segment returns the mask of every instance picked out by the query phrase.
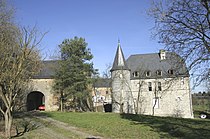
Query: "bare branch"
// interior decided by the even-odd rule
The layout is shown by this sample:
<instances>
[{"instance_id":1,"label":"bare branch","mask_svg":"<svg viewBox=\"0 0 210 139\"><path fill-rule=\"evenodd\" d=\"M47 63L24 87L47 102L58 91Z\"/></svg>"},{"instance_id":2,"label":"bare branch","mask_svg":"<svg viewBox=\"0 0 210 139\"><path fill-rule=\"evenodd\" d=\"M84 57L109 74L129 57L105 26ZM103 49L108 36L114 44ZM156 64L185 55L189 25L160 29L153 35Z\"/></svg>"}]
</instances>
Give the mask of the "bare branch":
<instances>
[{"instance_id":1,"label":"bare branch","mask_svg":"<svg viewBox=\"0 0 210 139\"><path fill-rule=\"evenodd\" d=\"M210 16L210 11L209 9L210 5L210 1L186 0L176 0L172 1L166 0L159 1L154 1L153 6L148 13L155 19L155 26L154 28L155 32L154 37L158 37L161 43L165 44L165 48L170 51L174 52L180 55L186 62L188 66L188 70L192 72L196 69L199 69L205 72L209 70L210 60L209 62L210 56L210 24L209 20ZM203 79L198 80L201 81L207 77L198 76ZM206 67L206 69L203 68Z\"/></svg>"}]
</instances>

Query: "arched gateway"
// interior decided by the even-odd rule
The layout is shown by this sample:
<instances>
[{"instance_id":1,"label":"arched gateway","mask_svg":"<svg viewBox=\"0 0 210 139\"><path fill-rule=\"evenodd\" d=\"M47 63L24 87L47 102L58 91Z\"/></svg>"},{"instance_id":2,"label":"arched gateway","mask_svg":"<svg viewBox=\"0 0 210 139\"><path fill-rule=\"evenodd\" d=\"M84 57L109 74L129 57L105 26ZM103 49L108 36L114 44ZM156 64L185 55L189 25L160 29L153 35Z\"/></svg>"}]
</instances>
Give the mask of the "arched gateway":
<instances>
[{"instance_id":1,"label":"arched gateway","mask_svg":"<svg viewBox=\"0 0 210 139\"><path fill-rule=\"evenodd\" d=\"M42 107L45 103L45 98L44 94L38 91L34 91L30 93L29 93L27 97L27 111L36 110L38 110L41 105Z\"/></svg>"}]
</instances>

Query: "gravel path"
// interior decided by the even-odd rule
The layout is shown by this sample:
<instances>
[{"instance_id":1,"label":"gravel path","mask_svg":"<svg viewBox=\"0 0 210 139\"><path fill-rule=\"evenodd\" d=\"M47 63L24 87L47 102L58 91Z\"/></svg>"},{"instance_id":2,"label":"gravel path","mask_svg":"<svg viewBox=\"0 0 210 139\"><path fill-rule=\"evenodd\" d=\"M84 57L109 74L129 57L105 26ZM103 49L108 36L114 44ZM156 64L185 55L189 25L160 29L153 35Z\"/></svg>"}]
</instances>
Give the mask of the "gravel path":
<instances>
[{"instance_id":1,"label":"gravel path","mask_svg":"<svg viewBox=\"0 0 210 139\"><path fill-rule=\"evenodd\" d=\"M81 138L88 139L104 139L103 137L99 136L95 136L80 130L79 128L75 127L63 122L58 121L48 117L35 117L43 121L48 122L58 128L62 129L66 131L68 131L77 135ZM68 139L68 138L57 132L55 132L51 129L46 126L44 127L42 127L42 132L43 132L48 135L49 135L50 138L55 139Z\"/></svg>"}]
</instances>

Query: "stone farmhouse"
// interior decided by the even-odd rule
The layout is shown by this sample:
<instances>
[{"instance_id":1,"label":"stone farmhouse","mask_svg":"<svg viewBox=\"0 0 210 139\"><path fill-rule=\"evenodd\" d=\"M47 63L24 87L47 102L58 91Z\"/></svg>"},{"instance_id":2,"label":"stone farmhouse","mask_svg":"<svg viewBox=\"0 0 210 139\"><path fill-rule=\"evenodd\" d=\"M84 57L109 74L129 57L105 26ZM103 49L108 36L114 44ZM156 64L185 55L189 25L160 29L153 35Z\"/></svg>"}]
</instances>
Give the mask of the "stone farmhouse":
<instances>
[{"instance_id":1,"label":"stone farmhouse","mask_svg":"<svg viewBox=\"0 0 210 139\"><path fill-rule=\"evenodd\" d=\"M185 64L179 56L173 53L162 50L158 53L150 54L143 54L131 55L126 61L125 59L119 42L111 72L112 76L110 80L101 79L94 84L92 93L94 106L96 107L100 105L108 104L112 103L112 112L119 113L119 112L128 113L134 113L150 115L165 116L177 116L187 118L193 118L192 105L189 82L189 75ZM59 97L54 93L52 88L54 69L57 65L56 61L43 61L43 67L39 75L35 76L31 81L32 87L26 98L26 107L28 111L36 109L41 105L45 105L45 111L55 111L59 109L58 103Z\"/></svg>"},{"instance_id":2,"label":"stone farmhouse","mask_svg":"<svg viewBox=\"0 0 210 139\"><path fill-rule=\"evenodd\" d=\"M97 81L93 83L92 95L93 97L93 103L94 107L101 106L108 104L111 104L112 103L111 92L111 79L101 78L95 80Z\"/></svg>"},{"instance_id":3,"label":"stone farmhouse","mask_svg":"<svg viewBox=\"0 0 210 139\"><path fill-rule=\"evenodd\" d=\"M52 60L50 61L43 61L43 67L38 75L34 77L31 81L31 86L30 90L26 96L27 99L25 100L26 106L27 111L36 110L38 110L39 106L45 105L45 111L56 111L60 108L59 107L58 103L59 99L58 95L54 93L52 86L53 84L53 76L56 68L58 64L58 60ZM109 78L107 81L107 79L99 78L93 85L92 92L89 92L92 94L93 100L93 104L95 107L100 106L111 103L111 90L110 86L111 86Z\"/></svg>"},{"instance_id":4,"label":"stone farmhouse","mask_svg":"<svg viewBox=\"0 0 210 139\"><path fill-rule=\"evenodd\" d=\"M188 118L193 118L192 101L190 90L189 81L189 74L185 64L181 58L174 53L168 52L161 49L159 53L147 54L143 54L131 55L126 61L125 59L119 42L113 65L111 70L112 80L112 112L119 113L121 112L126 113L134 113L150 115L163 116L172 116Z\"/></svg>"}]
</instances>

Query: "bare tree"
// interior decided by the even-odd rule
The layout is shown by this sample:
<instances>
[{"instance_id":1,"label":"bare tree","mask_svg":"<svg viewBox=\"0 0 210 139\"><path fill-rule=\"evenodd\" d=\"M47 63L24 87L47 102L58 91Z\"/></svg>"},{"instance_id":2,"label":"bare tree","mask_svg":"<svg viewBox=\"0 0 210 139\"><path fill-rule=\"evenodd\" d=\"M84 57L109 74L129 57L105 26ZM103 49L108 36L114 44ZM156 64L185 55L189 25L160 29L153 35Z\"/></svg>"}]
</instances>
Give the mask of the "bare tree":
<instances>
[{"instance_id":1,"label":"bare tree","mask_svg":"<svg viewBox=\"0 0 210 139\"><path fill-rule=\"evenodd\" d=\"M128 74L128 72L124 70L118 70L118 71L112 78L112 80L119 79L120 79L119 85L117 90L121 90L120 91L117 98L112 96L112 101L118 105L119 105L120 113L129 113L142 114L144 110L142 105L144 101L145 101L143 95L142 97L142 92L145 91L143 87L144 87L145 82L139 78L146 72L141 71L141 69L137 72L132 74L136 74L135 77L138 77L137 82L138 87L137 88L137 92L133 90L130 79L130 74ZM137 94L137 95L134 94L138 93Z\"/></svg>"},{"instance_id":2,"label":"bare tree","mask_svg":"<svg viewBox=\"0 0 210 139\"><path fill-rule=\"evenodd\" d=\"M173 90L173 86L176 86L176 82L180 82L178 81L178 77L171 77L173 78L168 77L167 80L165 77L165 79L157 77L156 75L153 82L154 85L153 86L154 89L152 90L153 92L154 97L153 98L152 111L152 115L155 115L155 111L156 107L159 107L158 104L159 106L158 102L159 104L159 99L163 97L165 95L171 91L173 91L175 94L176 90Z\"/></svg>"},{"instance_id":3,"label":"bare tree","mask_svg":"<svg viewBox=\"0 0 210 139\"><path fill-rule=\"evenodd\" d=\"M159 38L161 44L162 43L165 44L166 49L172 52L175 52L181 56L183 60L187 62L188 69L192 74L195 82L194 83L195 86L198 85L205 80L209 79L210 73L210 35L209 37L210 31L210 1L208 0L162 0L158 1L154 1L152 7L148 13L155 19L154 36Z\"/></svg>"},{"instance_id":4,"label":"bare tree","mask_svg":"<svg viewBox=\"0 0 210 139\"><path fill-rule=\"evenodd\" d=\"M7 31L4 32L6 35L1 38L0 45L1 58L0 65L0 98L1 98L3 102L3 106L0 106L0 110L3 115L4 115L5 125L5 133L6 137L11 137L11 133L10 132L12 124L13 118L12 113L13 113L17 98L23 93L27 87L29 82L33 75L40 71L41 61L40 57L39 52L36 48L39 44L41 42L37 40L36 35L36 31L33 29L29 31L26 29L24 29L20 31L14 27L16 29L12 31L13 32Z\"/></svg>"},{"instance_id":5,"label":"bare tree","mask_svg":"<svg viewBox=\"0 0 210 139\"><path fill-rule=\"evenodd\" d=\"M111 72L110 71L112 67L112 64L110 63L105 65L107 66L106 67L105 72L104 70L102 74L104 74L102 76L104 77L102 78L109 79L111 78Z\"/></svg>"},{"instance_id":6,"label":"bare tree","mask_svg":"<svg viewBox=\"0 0 210 139\"><path fill-rule=\"evenodd\" d=\"M150 79L145 78L145 74L146 75L148 71L143 69L139 68L139 70L133 73L136 78L135 80L137 80L137 88L138 90L136 98L134 98L134 95L132 95L134 103L135 113L138 114L142 114L145 112L143 104L144 104L146 100L144 94L142 93L150 91L153 92L153 98L152 111L152 115L155 115L155 109L158 105L159 98L160 98L167 94L167 93L171 88L176 83L177 79L176 77L165 79L167 78L163 79L162 77L157 77L159 76L155 75L156 76ZM130 86L129 88L131 93L134 94L136 94L134 93ZM164 72L163 70L162 72Z\"/></svg>"},{"instance_id":7,"label":"bare tree","mask_svg":"<svg viewBox=\"0 0 210 139\"><path fill-rule=\"evenodd\" d=\"M11 130L13 119L13 115L14 107L17 103L17 99L24 91L28 84L31 77L39 71L40 65L40 56L37 47L40 43L43 36L40 38L37 37L35 28L30 30L25 28L19 29L12 21L13 9L8 8L5 1L1 0L0 3L0 61L0 99L2 104L0 106L0 112L3 114L5 123L5 134L7 138L11 138Z\"/></svg>"},{"instance_id":8,"label":"bare tree","mask_svg":"<svg viewBox=\"0 0 210 139\"><path fill-rule=\"evenodd\" d=\"M206 92L210 94L210 77L205 83Z\"/></svg>"},{"instance_id":9,"label":"bare tree","mask_svg":"<svg viewBox=\"0 0 210 139\"><path fill-rule=\"evenodd\" d=\"M126 101L126 94L128 90L127 87L130 87L129 81L127 80L126 76L128 72L128 71L122 69L120 70L114 71L114 74L112 70L112 84L116 84L118 84L114 86L112 85L112 107L115 111L116 108L116 112L118 112L123 113L127 111L125 110L124 109L124 104Z\"/></svg>"}]
</instances>

